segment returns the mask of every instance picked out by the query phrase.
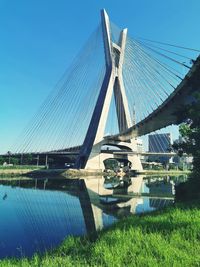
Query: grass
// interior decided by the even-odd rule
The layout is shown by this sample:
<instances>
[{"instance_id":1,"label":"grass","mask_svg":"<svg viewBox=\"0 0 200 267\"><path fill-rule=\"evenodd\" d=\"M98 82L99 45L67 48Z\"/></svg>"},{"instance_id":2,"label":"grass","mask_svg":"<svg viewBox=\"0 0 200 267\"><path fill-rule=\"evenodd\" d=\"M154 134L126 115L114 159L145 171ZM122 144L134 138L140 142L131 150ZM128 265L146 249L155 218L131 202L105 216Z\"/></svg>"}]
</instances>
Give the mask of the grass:
<instances>
[{"instance_id":1,"label":"grass","mask_svg":"<svg viewBox=\"0 0 200 267\"><path fill-rule=\"evenodd\" d=\"M143 174L151 175L149 174L162 175L178 175L185 174L189 174L192 172L189 170L183 170L185 171L179 170L167 170L169 171L165 170L145 170L144 169Z\"/></svg>"},{"instance_id":2,"label":"grass","mask_svg":"<svg viewBox=\"0 0 200 267\"><path fill-rule=\"evenodd\" d=\"M44 169L44 166L39 166L39 167L32 165L15 165L13 166L0 166L0 178L13 177L20 176L28 173L34 170L39 170Z\"/></svg>"},{"instance_id":3,"label":"grass","mask_svg":"<svg viewBox=\"0 0 200 267\"><path fill-rule=\"evenodd\" d=\"M6 166L0 165L0 170L16 170L31 169L39 169L44 168L44 166L28 165L20 165Z\"/></svg>"},{"instance_id":4,"label":"grass","mask_svg":"<svg viewBox=\"0 0 200 267\"><path fill-rule=\"evenodd\" d=\"M99 170L87 171L83 170L67 169L46 169L45 166L27 165L15 165L11 166L0 166L0 176L1 178L6 177L10 177L25 175L32 177L39 178L46 178L47 176L54 177L60 176L64 178L74 178L86 176L101 176L105 174L105 173ZM116 173L112 173L113 176Z\"/></svg>"},{"instance_id":5,"label":"grass","mask_svg":"<svg viewBox=\"0 0 200 267\"><path fill-rule=\"evenodd\" d=\"M140 267L151 266L155 267L158 266L178 266L185 267L200 266L200 203L192 204L178 204L173 207L169 207L162 211L157 211L153 213L140 216L131 216L123 219L108 229L99 232L94 240L90 238L67 238L59 248L44 255L35 255L30 259L24 258L20 260L14 259L6 259L0 261L0 266L20 266L24 267L29 266L51 267L60 266L111 266L115 267L130 266L142 266Z\"/></svg>"}]
</instances>

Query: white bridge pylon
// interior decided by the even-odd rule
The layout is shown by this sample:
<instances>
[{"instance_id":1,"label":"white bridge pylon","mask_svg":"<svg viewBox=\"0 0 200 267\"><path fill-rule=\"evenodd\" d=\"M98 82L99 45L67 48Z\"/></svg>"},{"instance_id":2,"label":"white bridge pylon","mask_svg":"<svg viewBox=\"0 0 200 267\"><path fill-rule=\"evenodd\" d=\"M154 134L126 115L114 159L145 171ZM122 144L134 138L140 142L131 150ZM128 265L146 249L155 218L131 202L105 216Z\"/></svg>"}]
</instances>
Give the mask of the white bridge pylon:
<instances>
[{"instance_id":1,"label":"white bridge pylon","mask_svg":"<svg viewBox=\"0 0 200 267\"><path fill-rule=\"evenodd\" d=\"M111 156L110 154L101 153L101 148L104 144L108 144L108 141L104 140L105 129L112 97L114 92L114 96L117 116L119 131L120 133L126 130L132 126L128 103L124 85L122 72L127 36L127 29L123 29L120 34L119 43L113 42L111 36L111 30L109 18L105 10L101 10L101 14L102 28L104 48L106 67L105 75L93 113L87 132L87 133L75 165L76 168L87 169L103 169L104 165L103 161L108 158L117 157L116 154ZM136 138L123 142L117 141L109 141L109 145L121 145L132 151L136 151ZM138 155L128 155L125 156L132 164L132 168L139 171L143 169Z\"/></svg>"}]
</instances>

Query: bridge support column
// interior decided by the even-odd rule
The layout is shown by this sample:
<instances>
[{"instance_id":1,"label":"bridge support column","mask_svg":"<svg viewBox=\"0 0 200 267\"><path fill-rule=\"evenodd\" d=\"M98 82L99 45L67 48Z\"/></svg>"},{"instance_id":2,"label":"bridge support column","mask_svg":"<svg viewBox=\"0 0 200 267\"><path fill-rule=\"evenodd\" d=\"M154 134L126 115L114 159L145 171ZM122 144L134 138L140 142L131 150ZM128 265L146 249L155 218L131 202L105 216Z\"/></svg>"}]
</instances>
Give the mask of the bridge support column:
<instances>
[{"instance_id":1,"label":"bridge support column","mask_svg":"<svg viewBox=\"0 0 200 267\"><path fill-rule=\"evenodd\" d=\"M102 153L94 153L92 152L87 162L85 169L95 169L104 170L105 168L104 161L107 159L113 158L114 159L122 159L126 158L127 159L131 162L132 166L132 169L139 172L142 172L143 170L140 158L140 156L136 154L128 154L123 156L118 156L118 157L112 154Z\"/></svg>"},{"instance_id":2,"label":"bridge support column","mask_svg":"<svg viewBox=\"0 0 200 267\"><path fill-rule=\"evenodd\" d=\"M134 154L130 152L132 152L136 151L136 144L133 143L137 141L135 139L131 141L133 142L127 143L123 142L119 142L116 144L109 144L112 145L127 147L127 153L121 154L119 149L119 153L116 152L114 155L111 150L110 153L105 153L101 152L101 149L103 145L110 145L105 143L105 141L99 142L98 144L94 145L91 152L86 164L85 169L95 169L104 170L105 168L104 162L106 159L110 159L112 158L117 160L118 159L126 159L130 161L132 165L132 169L139 172L143 171L142 164L141 165L140 155L136 153Z\"/></svg>"},{"instance_id":3,"label":"bridge support column","mask_svg":"<svg viewBox=\"0 0 200 267\"><path fill-rule=\"evenodd\" d=\"M93 146L92 150L86 164L85 169L98 169L102 170L106 167L104 167L103 158L101 152L101 148L102 144L101 142Z\"/></svg>"},{"instance_id":4,"label":"bridge support column","mask_svg":"<svg viewBox=\"0 0 200 267\"><path fill-rule=\"evenodd\" d=\"M140 155L136 154L130 154L128 155L128 159L132 164L132 169L138 172L142 172L143 170L142 163L141 165Z\"/></svg>"}]
</instances>

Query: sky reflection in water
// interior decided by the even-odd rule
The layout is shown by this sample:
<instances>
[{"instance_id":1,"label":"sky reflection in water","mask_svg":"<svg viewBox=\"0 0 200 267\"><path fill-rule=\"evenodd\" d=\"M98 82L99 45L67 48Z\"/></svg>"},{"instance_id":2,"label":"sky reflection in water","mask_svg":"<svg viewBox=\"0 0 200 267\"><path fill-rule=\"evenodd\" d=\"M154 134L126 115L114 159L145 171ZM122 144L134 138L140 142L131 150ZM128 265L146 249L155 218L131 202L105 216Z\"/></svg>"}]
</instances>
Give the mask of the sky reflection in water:
<instances>
[{"instance_id":1,"label":"sky reflection in water","mask_svg":"<svg viewBox=\"0 0 200 267\"><path fill-rule=\"evenodd\" d=\"M108 226L124 216L134 213L148 212L165 206L173 203L174 185L178 180L178 177L174 182L170 177L160 178L151 178L144 180L142 176L132 178L93 178L78 180L39 180L35 181L31 180L0 181L0 212L1 216L0 223L0 258L16 256L17 257L33 255L37 251L44 252L45 250L58 246L68 235L81 236ZM152 194L154 198L149 198L146 194ZM162 196L168 196L163 200ZM145 193L145 196L140 195Z\"/></svg>"}]
</instances>

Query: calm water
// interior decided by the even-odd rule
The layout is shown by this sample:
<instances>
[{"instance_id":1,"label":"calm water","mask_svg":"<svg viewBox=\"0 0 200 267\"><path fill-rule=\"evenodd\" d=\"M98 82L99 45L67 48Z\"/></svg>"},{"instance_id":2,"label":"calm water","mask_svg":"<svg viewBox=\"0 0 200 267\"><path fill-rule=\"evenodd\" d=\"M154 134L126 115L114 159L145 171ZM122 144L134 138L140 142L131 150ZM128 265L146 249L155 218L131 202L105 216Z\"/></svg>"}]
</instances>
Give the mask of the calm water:
<instances>
[{"instance_id":1,"label":"calm water","mask_svg":"<svg viewBox=\"0 0 200 267\"><path fill-rule=\"evenodd\" d=\"M158 178L138 176L134 178L119 178L115 177L99 178L91 178L78 180L49 180L14 180L10 181L0 180L0 187L0 258L16 256L17 257L33 255L36 251L43 252L47 249L57 247L68 235L79 236L85 235L108 226L115 222L120 218L134 213L149 212L162 207L172 204L174 195L174 185L180 181L185 179L185 177L158 177Z\"/></svg>"}]
</instances>

